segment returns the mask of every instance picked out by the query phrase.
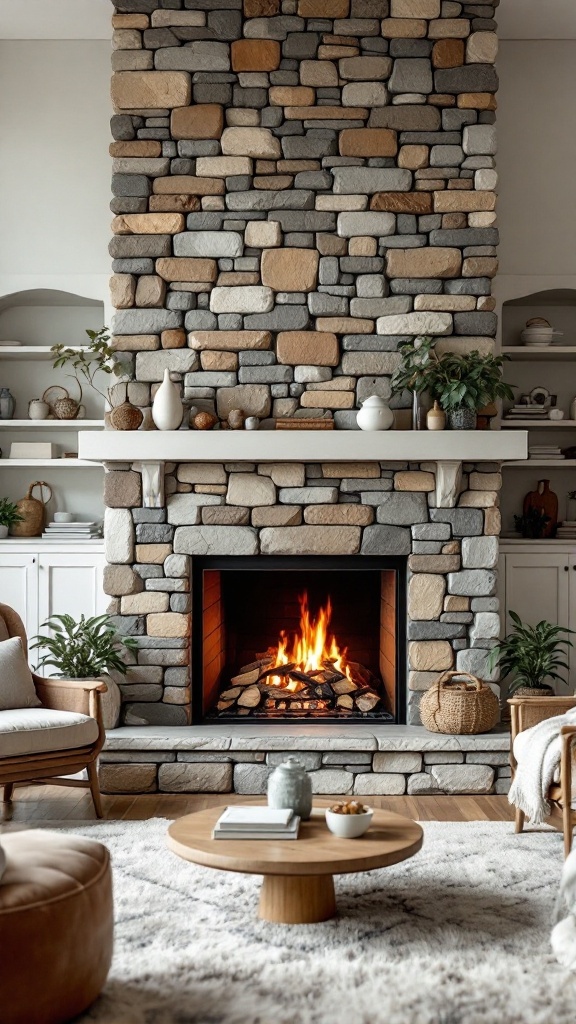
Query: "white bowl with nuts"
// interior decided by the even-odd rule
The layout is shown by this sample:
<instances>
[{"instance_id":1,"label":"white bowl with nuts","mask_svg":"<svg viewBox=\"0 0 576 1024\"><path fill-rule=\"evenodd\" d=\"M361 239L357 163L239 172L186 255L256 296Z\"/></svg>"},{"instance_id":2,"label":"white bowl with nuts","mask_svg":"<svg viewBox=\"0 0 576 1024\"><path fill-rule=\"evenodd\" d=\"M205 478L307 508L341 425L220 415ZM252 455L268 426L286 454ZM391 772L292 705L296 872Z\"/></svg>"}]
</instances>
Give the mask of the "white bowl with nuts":
<instances>
[{"instance_id":1,"label":"white bowl with nuts","mask_svg":"<svg viewBox=\"0 0 576 1024\"><path fill-rule=\"evenodd\" d=\"M329 830L338 837L350 839L362 836L369 829L373 815L373 809L355 800L337 803L326 810L326 823Z\"/></svg>"}]
</instances>

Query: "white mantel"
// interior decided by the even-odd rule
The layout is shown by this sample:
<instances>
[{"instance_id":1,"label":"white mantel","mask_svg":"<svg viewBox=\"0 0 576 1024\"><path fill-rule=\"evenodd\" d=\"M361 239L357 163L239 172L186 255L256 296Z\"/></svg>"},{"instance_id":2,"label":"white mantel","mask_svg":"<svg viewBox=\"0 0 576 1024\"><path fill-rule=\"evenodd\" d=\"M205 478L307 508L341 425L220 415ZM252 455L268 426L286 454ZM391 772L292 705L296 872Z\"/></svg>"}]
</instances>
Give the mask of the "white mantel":
<instances>
[{"instance_id":1,"label":"white mantel","mask_svg":"<svg viewBox=\"0 0 576 1024\"><path fill-rule=\"evenodd\" d=\"M181 430L177 431L87 431L79 433L79 458L86 461L133 464L143 477L144 504L149 507L161 507L164 503L163 484L165 462L353 462L360 461L436 463L436 503L438 507L452 507L456 502L463 462L495 462L523 460L527 458L527 431L381 431L373 432L351 431L271 431L198 431Z\"/></svg>"}]
</instances>

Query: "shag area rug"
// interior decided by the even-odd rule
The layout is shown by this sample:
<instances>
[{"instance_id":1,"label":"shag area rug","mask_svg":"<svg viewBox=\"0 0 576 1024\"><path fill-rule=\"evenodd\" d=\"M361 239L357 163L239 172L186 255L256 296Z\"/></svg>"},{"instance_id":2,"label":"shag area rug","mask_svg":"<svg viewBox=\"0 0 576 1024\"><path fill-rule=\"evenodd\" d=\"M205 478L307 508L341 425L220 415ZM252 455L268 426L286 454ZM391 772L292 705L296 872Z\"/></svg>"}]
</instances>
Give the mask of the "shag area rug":
<instances>
[{"instance_id":1,"label":"shag area rug","mask_svg":"<svg viewBox=\"0 0 576 1024\"><path fill-rule=\"evenodd\" d=\"M260 878L192 866L165 848L166 819L86 824L64 830L102 840L113 856L116 915L115 957L104 994L81 1020L82 1024L574 1024L576 1017L576 976L564 970L552 956L549 939L562 865L562 836L547 830L515 836L510 823L425 823L424 847L415 857L395 867L336 878L339 917L326 923L301 926L271 925L256 917Z\"/></svg>"}]
</instances>

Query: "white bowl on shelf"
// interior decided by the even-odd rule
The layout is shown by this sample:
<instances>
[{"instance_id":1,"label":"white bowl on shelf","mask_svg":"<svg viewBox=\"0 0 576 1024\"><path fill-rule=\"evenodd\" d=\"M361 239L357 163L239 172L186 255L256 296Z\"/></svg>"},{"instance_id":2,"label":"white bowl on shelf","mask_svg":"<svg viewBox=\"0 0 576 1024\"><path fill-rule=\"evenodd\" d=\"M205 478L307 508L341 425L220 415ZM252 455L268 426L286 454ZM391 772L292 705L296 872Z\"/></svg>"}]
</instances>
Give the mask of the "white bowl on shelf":
<instances>
[{"instance_id":1,"label":"white bowl on shelf","mask_svg":"<svg viewBox=\"0 0 576 1024\"><path fill-rule=\"evenodd\" d=\"M373 809L368 807L366 812L361 814L353 814L347 815L334 812L326 808L326 823L328 828L332 833L340 838L353 839L361 836L369 829L373 815Z\"/></svg>"},{"instance_id":2,"label":"white bowl on shelf","mask_svg":"<svg viewBox=\"0 0 576 1024\"><path fill-rule=\"evenodd\" d=\"M529 346L539 346L543 347L551 345L555 337L562 337L562 332L554 330L552 327L536 326L528 327L522 330L520 337L523 344Z\"/></svg>"}]
</instances>

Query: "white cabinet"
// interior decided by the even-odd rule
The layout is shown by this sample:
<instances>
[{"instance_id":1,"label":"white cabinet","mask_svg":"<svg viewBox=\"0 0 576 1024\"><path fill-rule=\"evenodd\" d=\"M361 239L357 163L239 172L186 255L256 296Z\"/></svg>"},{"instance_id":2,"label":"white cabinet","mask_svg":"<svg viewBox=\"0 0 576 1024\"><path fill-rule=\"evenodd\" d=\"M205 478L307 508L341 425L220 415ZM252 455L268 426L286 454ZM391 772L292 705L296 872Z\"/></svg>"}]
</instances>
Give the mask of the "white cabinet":
<instances>
[{"instance_id":1,"label":"white cabinet","mask_svg":"<svg viewBox=\"0 0 576 1024\"><path fill-rule=\"evenodd\" d=\"M501 545L500 572L500 596L504 630L510 628L509 611L515 611L522 620L533 626L542 619L576 630L576 547L552 541L548 543L507 543L503 541ZM570 651L567 659L570 665L569 691L559 684L557 692L573 692L576 687L576 649Z\"/></svg>"},{"instance_id":2,"label":"white cabinet","mask_svg":"<svg viewBox=\"0 0 576 1024\"><path fill-rule=\"evenodd\" d=\"M102 589L102 578L105 561L102 543L72 545L64 551L55 549L52 545L40 548L37 542L19 542L5 541L0 546L0 601L14 607L23 620L29 637L37 633L42 622L52 615L68 613L77 619L82 613L88 616L103 614L109 601Z\"/></svg>"}]
</instances>

